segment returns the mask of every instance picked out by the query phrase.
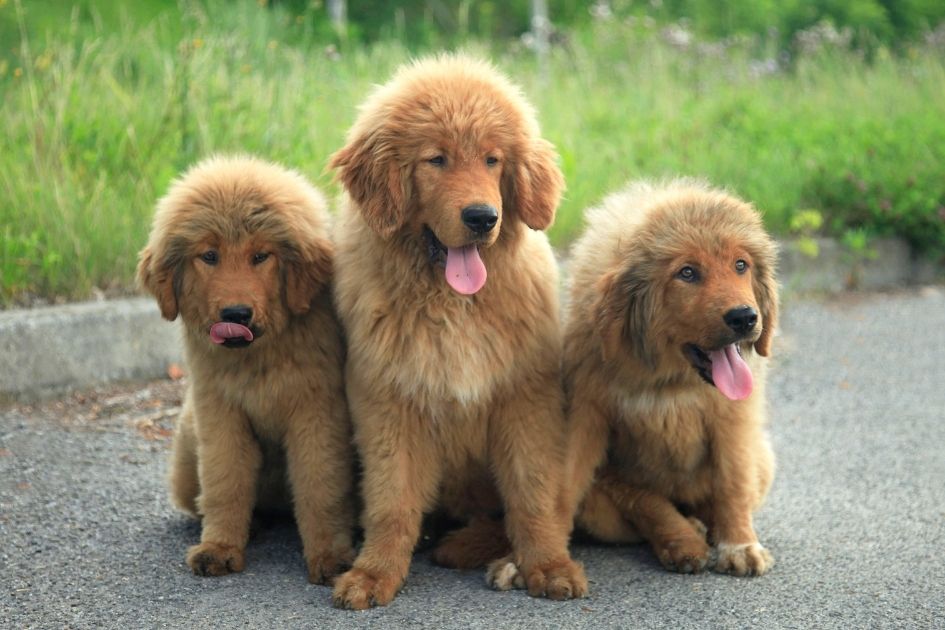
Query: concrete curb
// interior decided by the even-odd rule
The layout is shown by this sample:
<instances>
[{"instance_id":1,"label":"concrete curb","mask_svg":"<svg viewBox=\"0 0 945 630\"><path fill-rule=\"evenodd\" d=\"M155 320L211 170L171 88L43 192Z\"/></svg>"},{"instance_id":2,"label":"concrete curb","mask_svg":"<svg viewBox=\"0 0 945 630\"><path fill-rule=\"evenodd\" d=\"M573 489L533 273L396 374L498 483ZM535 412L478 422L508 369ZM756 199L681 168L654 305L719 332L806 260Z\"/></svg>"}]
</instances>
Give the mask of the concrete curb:
<instances>
[{"instance_id":1,"label":"concrete curb","mask_svg":"<svg viewBox=\"0 0 945 630\"><path fill-rule=\"evenodd\" d=\"M900 239L874 239L864 252L853 253L833 239L813 239L818 251L816 257L805 254L799 241L781 241L780 246L779 273L783 289L788 291L833 293L848 290L881 291L945 281L945 267L934 263L929 259L916 256L908 244Z\"/></svg>"},{"instance_id":2,"label":"concrete curb","mask_svg":"<svg viewBox=\"0 0 945 630\"><path fill-rule=\"evenodd\" d=\"M179 325L162 319L154 301L148 297L0 312L0 401L31 401L73 389L100 385L108 382L158 378L166 375L169 364L183 362ZM906 243L896 239L875 240L864 255L854 256L834 240L819 239L816 259L804 254L796 241L781 242L780 276L784 290L790 292L837 292L850 289L886 290L945 281L945 267L915 257Z\"/></svg>"},{"instance_id":3,"label":"concrete curb","mask_svg":"<svg viewBox=\"0 0 945 630\"><path fill-rule=\"evenodd\" d=\"M0 401L18 400L25 401L38 399L72 389L97 385L108 382L156 378L166 374L168 365L182 360L182 346L179 325L162 320L153 298L134 298L33 309L0 312Z\"/></svg>"}]
</instances>

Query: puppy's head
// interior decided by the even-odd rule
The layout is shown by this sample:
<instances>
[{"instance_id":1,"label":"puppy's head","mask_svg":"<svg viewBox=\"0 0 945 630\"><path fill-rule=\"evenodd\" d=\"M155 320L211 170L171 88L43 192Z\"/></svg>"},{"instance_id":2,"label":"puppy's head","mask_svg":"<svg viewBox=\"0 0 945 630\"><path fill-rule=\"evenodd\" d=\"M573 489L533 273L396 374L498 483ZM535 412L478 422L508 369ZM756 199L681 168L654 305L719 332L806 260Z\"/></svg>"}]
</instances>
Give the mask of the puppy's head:
<instances>
[{"instance_id":1,"label":"puppy's head","mask_svg":"<svg viewBox=\"0 0 945 630\"><path fill-rule=\"evenodd\" d=\"M518 221L535 230L550 227L563 189L563 178L556 164L557 156L552 146L541 138L533 110L517 88L488 64L462 56L445 55L420 61L401 69L387 85L381 87L366 101L344 147L333 155L330 163L369 226L385 240L398 235L417 240L431 264L446 267L446 281L459 293L473 294L485 284L487 272L479 251L495 245L508 221Z\"/></svg>"},{"instance_id":2,"label":"puppy's head","mask_svg":"<svg viewBox=\"0 0 945 630\"><path fill-rule=\"evenodd\" d=\"M694 185L679 185L660 194L633 235L625 241L626 251L617 267L603 276L598 287L600 298L595 311L606 354L611 358L623 348L653 369L692 370L733 400L749 397L753 385L752 374L742 354L753 350L768 357L778 313L777 287L775 278L776 246L764 230L760 215L748 204L726 194Z\"/></svg>"},{"instance_id":3,"label":"puppy's head","mask_svg":"<svg viewBox=\"0 0 945 630\"><path fill-rule=\"evenodd\" d=\"M163 317L171 321L180 314L187 327L206 336L207 342L230 348L246 347L268 334L278 334L294 315L306 313L317 293L330 281L333 249L327 237L327 214L322 196L298 174L252 158L217 158L208 159L183 174L158 204L149 241L140 254L137 274L139 285L156 297Z\"/></svg>"}]
</instances>

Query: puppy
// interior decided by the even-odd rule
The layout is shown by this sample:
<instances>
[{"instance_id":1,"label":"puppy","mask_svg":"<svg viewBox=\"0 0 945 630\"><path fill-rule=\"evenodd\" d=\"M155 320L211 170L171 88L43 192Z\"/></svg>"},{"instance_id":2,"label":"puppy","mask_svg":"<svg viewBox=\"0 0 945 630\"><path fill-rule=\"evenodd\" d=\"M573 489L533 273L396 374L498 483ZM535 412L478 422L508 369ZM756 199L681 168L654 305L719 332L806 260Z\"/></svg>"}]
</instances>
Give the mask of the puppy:
<instances>
[{"instance_id":1,"label":"puppy","mask_svg":"<svg viewBox=\"0 0 945 630\"><path fill-rule=\"evenodd\" d=\"M178 179L158 205L149 242L139 255L138 283L156 297L164 319L182 318L189 382L174 438L170 477L171 496L176 507L202 518L201 542L189 549L187 563L197 575L221 575L242 570L253 508L293 507L311 582L323 583L353 560L352 452L342 373L344 353L340 329L330 303L333 247L328 238L328 218L323 197L298 174L249 157L215 157L200 163Z\"/></svg>"},{"instance_id":2,"label":"puppy","mask_svg":"<svg viewBox=\"0 0 945 630\"><path fill-rule=\"evenodd\" d=\"M568 463L572 505L584 497L575 522L602 540L616 542L649 541L664 567L681 572L701 571L711 563L705 529L718 550L714 570L740 575L762 575L774 564L771 554L758 542L751 515L765 497L773 476L773 455L765 429L765 366L779 312L775 274L776 246L764 230L760 216L751 205L699 182L682 180L663 185L636 183L587 213L587 230L573 248L571 260L571 298L566 317L564 364L570 418Z\"/></svg>"},{"instance_id":3,"label":"puppy","mask_svg":"<svg viewBox=\"0 0 945 630\"><path fill-rule=\"evenodd\" d=\"M555 259L542 231L552 223L563 185L552 146L540 137L533 111L518 89L486 63L461 56L442 56L407 65L365 102L344 146L330 160L348 194L338 233L336 301L349 342L346 383L357 446L362 459L365 543L352 569L337 581L333 597L337 606L358 609L389 603L405 581L423 515L439 507L455 518L473 520L435 552L436 561L452 566L476 567L510 550L521 567L530 593L558 599L583 596L587 587L582 568L571 560L566 547L570 518L562 498L565 430L560 375L560 336ZM483 532L498 532L490 544L481 544ZM491 517L504 513L504 527Z\"/></svg>"}]
</instances>

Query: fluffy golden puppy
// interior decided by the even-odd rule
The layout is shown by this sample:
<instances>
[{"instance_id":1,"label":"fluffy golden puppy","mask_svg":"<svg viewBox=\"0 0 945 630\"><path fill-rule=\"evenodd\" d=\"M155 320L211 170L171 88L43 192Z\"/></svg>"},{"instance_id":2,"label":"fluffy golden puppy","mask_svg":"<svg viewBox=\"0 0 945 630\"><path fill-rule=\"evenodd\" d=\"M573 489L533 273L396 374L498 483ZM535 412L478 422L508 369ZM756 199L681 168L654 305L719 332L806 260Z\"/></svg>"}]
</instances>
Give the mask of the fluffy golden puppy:
<instances>
[{"instance_id":1,"label":"fluffy golden puppy","mask_svg":"<svg viewBox=\"0 0 945 630\"><path fill-rule=\"evenodd\" d=\"M563 185L553 146L541 138L534 114L518 89L486 63L461 56L439 56L407 65L366 100L344 146L330 160L348 194L338 232L336 300L349 343L346 384L356 443L362 458L365 542L352 570L338 579L333 596L337 606L358 609L389 603L405 581L423 515L439 507L458 519L474 518L468 529L450 537L435 553L436 561L452 566L474 567L509 551L502 525L488 515L504 513L504 527L531 594L559 599L581 596L587 591L583 569L568 556L567 537L570 519L562 498L565 429L560 374L561 337L558 316L556 264L543 230L552 223ZM483 546L482 532L500 533Z\"/></svg>"},{"instance_id":2,"label":"fluffy golden puppy","mask_svg":"<svg viewBox=\"0 0 945 630\"><path fill-rule=\"evenodd\" d=\"M202 519L201 543L190 548L186 561L197 575L219 575L242 570L253 508L293 507L303 544L310 582L322 583L348 566L353 558L352 451L343 380L344 350L339 326L331 305L332 247L323 197L298 174L252 158L216 158L201 162L178 179L158 205L149 242L139 255L138 282L156 297L164 319L182 318L189 382L174 438L170 477L171 497L176 506Z\"/></svg>"},{"instance_id":3,"label":"fluffy golden puppy","mask_svg":"<svg viewBox=\"0 0 945 630\"><path fill-rule=\"evenodd\" d=\"M649 541L665 568L683 572L701 571L710 564L709 538L718 549L714 570L741 575L762 575L773 565L772 555L759 543L751 518L766 494L773 476L773 455L765 429L765 365L777 319L776 246L764 230L761 217L751 205L698 182L682 180L663 185L635 184L587 212L585 233L574 246L571 261L571 298L566 318L564 365L570 420L569 465L573 504L583 496L576 523L593 535L610 542Z\"/></svg>"}]
</instances>

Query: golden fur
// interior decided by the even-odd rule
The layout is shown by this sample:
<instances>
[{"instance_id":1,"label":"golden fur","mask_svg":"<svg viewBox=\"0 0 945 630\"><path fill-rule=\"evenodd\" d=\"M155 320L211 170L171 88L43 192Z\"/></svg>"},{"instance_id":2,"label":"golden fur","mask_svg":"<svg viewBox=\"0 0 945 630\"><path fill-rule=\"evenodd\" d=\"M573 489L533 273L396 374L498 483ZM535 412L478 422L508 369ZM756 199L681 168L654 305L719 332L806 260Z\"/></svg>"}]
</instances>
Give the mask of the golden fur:
<instances>
[{"instance_id":1,"label":"golden fur","mask_svg":"<svg viewBox=\"0 0 945 630\"><path fill-rule=\"evenodd\" d=\"M764 231L759 214L748 204L698 182L682 180L659 186L640 183L612 196L586 214L587 230L572 249L570 298L566 321L564 367L569 409L569 478L573 483L572 505L583 497L576 524L601 539L613 542L649 541L664 566L681 572L699 571L711 564L705 526L718 554L715 570L740 575L762 575L774 561L758 541L751 515L764 498L773 476L773 456L765 430L765 366L778 313L774 243ZM701 377L686 352L687 343L713 350L735 342L754 375L755 386L748 399L732 401ZM725 313L737 306L753 307L758 313L757 326L739 336L722 320ZM686 282L679 275L685 265L697 270L698 281ZM748 268L739 274L737 260L745 260Z\"/></svg>"},{"instance_id":2,"label":"golden fur","mask_svg":"<svg viewBox=\"0 0 945 630\"><path fill-rule=\"evenodd\" d=\"M342 376L344 353L340 330L331 305L332 248L323 197L298 174L252 158L210 158L185 173L159 203L148 245L141 252L138 270L139 283L156 297L166 320L182 317L189 381L174 440L170 475L171 499L181 509L202 518L201 543L190 548L186 562L199 575L219 575L242 570L253 507L294 507L311 582L325 582L353 560L352 452ZM211 342L209 328L221 318L221 309L236 305L251 307L254 338L248 347L228 348ZM214 265L201 257L210 250L218 254Z\"/></svg>"},{"instance_id":3,"label":"golden fur","mask_svg":"<svg viewBox=\"0 0 945 630\"><path fill-rule=\"evenodd\" d=\"M434 554L438 562L452 566L478 566L508 550L504 537L483 546L481 533L503 531L487 514L504 509L505 527L532 594L561 599L585 594L586 578L567 553L568 513L561 499L564 452L564 420L559 368L560 342L555 261L545 235L538 231L551 225L563 185L552 146L540 138L533 112L517 88L485 63L460 56L442 56L408 65L366 100L344 146L330 160L348 194L338 233L336 300L349 343L346 384L357 446L362 457L365 542L352 570L338 579L333 596L337 606L359 609L391 601L405 579L424 513L439 507L458 519L474 517L467 528L448 538ZM489 278L476 295L460 295L447 284L430 233L446 248L477 243ZM461 210L471 204L488 204L498 211L496 228L479 238L461 222Z\"/></svg>"}]
</instances>

